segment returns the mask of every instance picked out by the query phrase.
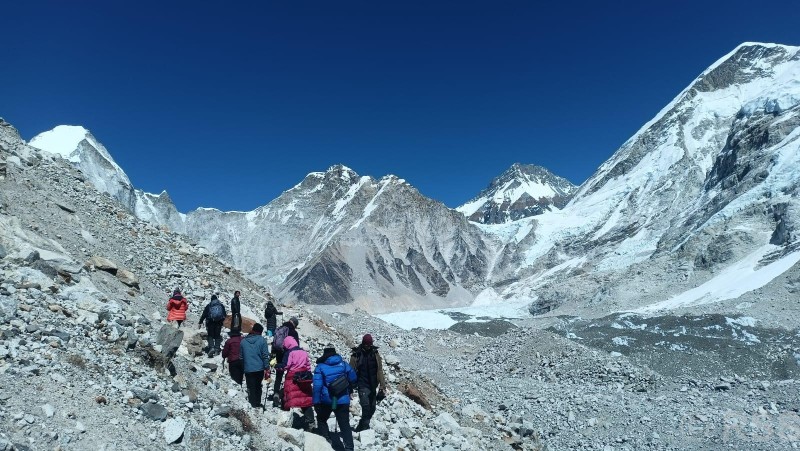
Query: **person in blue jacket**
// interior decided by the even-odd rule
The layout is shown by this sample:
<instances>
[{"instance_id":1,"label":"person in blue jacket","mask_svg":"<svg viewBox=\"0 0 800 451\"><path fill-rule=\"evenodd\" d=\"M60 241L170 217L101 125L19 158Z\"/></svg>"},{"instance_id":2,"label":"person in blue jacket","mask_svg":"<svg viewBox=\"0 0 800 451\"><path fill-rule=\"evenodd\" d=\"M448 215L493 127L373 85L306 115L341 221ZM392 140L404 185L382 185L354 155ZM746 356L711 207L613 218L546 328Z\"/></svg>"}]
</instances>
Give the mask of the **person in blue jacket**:
<instances>
[{"instance_id":1,"label":"person in blue jacket","mask_svg":"<svg viewBox=\"0 0 800 451\"><path fill-rule=\"evenodd\" d=\"M263 408L261 401L262 387L262 380L268 377L269 361L269 353L266 341L263 336L263 326L257 323L252 326L251 333L245 338L241 342L239 349L239 357L243 363L243 367L248 393L248 400L253 408Z\"/></svg>"},{"instance_id":2,"label":"person in blue jacket","mask_svg":"<svg viewBox=\"0 0 800 451\"><path fill-rule=\"evenodd\" d=\"M351 387L337 397L330 396L329 385L344 374L350 387L354 386L358 380L357 374L349 364L338 354L333 346L329 345L325 348L321 357L316 361L317 365L313 377L313 402L317 416L317 426L319 434L331 443L327 422L333 412L341 432L341 437L346 451L350 451L354 449L352 430L349 421L349 408Z\"/></svg>"}]
</instances>

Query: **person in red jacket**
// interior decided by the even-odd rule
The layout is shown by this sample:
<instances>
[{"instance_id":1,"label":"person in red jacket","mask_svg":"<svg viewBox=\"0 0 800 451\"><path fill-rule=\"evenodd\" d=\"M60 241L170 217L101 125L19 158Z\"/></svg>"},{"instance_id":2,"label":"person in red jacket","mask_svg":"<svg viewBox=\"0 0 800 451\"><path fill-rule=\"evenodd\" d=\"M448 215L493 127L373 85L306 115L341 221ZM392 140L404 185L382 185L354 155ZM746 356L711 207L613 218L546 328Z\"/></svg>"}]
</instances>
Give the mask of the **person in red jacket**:
<instances>
[{"instance_id":1,"label":"person in red jacket","mask_svg":"<svg viewBox=\"0 0 800 451\"><path fill-rule=\"evenodd\" d=\"M280 366L285 370L286 376L284 384L284 400L283 409L300 408L303 413L303 428L307 431L311 431L314 424L313 397L312 381L314 375L310 372L311 366L308 353L300 347L293 337L289 336L284 341L285 351L283 361Z\"/></svg>"},{"instance_id":2,"label":"person in red jacket","mask_svg":"<svg viewBox=\"0 0 800 451\"><path fill-rule=\"evenodd\" d=\"M226 342L223 348L221 356L228 359L229 372L232 379L241 386L244 378L244 368L242 360L239 358L240 348L242 337L239 329L235 328L228 333L230 337Z\"/></svg>"},{"instance_id":3,"label":"person in red jacket","mask_svg":"<svg viewBox=\"0 0 800 451\"><path fill-rule=\"evenodd\" d=\"M168 311L167 320L170 321L176 321L180 329L182 322L186 320L188 308L188 302L182 295L180 289L175 289L172 297L170 298L166 307Z\"/></svg>"}]
</instances>

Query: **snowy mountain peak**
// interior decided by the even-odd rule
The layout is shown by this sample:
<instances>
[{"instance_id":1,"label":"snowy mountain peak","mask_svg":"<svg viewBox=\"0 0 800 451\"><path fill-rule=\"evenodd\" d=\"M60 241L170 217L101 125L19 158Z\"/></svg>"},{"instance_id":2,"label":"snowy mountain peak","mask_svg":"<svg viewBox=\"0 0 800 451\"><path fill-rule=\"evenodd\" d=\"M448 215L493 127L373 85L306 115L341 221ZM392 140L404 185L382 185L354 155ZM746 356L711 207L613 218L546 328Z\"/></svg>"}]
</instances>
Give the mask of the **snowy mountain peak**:
<instances>
[{"instance_id":1,"label":"snowy mountain peak","mask_svg":"<svg viewBox=\"0 0 800 451\"><path fill-rule=\"evenodd\" d=\"M82 126L60 125L51 130L41 133L30 140L30 145L44 151L61 156L66 159L74 163L80 162L80 153L78 149L80 143L85 140L91 145L96 148L102 147L91 134L90 131ZM112 160L110 156L106 151L106 157L110 160Z\"/></svg>"},{"instance_id":2,"label":"snowy mountain peak","mask_svg":"<svg viewBox=\"0 0 800 451\"><path fill-rule=\"evenodd\" d=\"M52 154L59 155L68 160L90 178L100 190L112 194L115 198L120 190L131 190L131 183L124 171L115 161L103 145L93 136L89 130L81 126L60 125L50 130L33 137L29 143L33 147Z\"/></svg>"},{"instance_id":3,"label":"snowy mountain peak","mask_svg":"<svg viewBox=\"0 0 800 451\"><path fill-rule=\"evenodd\" d=\"M531 216L537 215L554 208L561 208L565 205L577 187L565 179L555 175L545 168L537 165L514 163L511 167L496 178L475 198L456 209L474 222L493 224L504 223Z\"/></svg>"}]
</instances>

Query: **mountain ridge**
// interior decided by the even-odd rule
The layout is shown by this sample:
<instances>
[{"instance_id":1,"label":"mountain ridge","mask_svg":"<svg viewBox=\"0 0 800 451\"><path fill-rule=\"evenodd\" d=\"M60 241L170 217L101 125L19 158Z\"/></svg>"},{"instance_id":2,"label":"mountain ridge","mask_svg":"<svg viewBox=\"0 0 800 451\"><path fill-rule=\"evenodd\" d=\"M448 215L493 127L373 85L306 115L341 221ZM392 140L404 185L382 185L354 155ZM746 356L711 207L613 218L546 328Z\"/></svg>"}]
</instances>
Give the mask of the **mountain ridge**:
<instances>
[{"instance_id":1,"label":"mountain ridge","mask_svg":"<svg viewBox=\"0 0 800 451\"><path fill-rule=\"evenodd\" d=\"M135 197L142 214L193 238L290 299L327 304L338 298L363 307L370 298L387 300L386 308L463 305L488 299L532 299L532 312L541 314L577 299L615 299L613 305L653 302L712 275L711 271L757 250L763 233L782 246L791 246L797 236L796 200L781 193L793 192L792 151L795 147L800 97L798 47L744 43L707 68L652 119L647 122L579 187L569 184L569 193L552 204L532 206L526 197L518 217L512 219L512 191L522 185L502 185L503 175L516 176L527 167L517 163L494 181L473 204L472 216L498 192L501 203L484 209L474 222L422 194L397 176L362 177L344 165L334 165L324 172L313 172L266 205L247 213L197 209L184 215L177 212L166 194ZM655 284L652 294L637 297L623 290L634 264L651 272L677 266L686 269L679 284ZM744 209L770 212L762 217L735 217L730 213ZM564 296L557 286L569 279L575 286L573 296ZM730 244L731 252L721 252L723 241ZM615 280L614 289L602 286Z\"/></svg>"}]
</instances>

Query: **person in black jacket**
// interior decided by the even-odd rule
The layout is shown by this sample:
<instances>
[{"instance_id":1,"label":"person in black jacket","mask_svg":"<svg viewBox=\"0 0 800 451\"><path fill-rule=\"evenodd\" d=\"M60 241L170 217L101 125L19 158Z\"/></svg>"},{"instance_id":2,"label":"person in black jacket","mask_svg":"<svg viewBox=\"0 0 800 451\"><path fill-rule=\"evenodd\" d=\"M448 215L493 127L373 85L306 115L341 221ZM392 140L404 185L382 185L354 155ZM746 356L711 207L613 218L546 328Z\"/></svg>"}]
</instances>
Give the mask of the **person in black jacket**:
<instances>
[{"instance_id":1,"label":"person in black jacket","mask_svg":"<svg viewBox=\"0 0 800 451\"><path fill-rule=\"evenodd\" d=\"M362 416L354 432L370 429L370 421L376 410L378 392L385 392L386 383L382 363L382 359L378 352L378 348L374 346L371 334L364 334L361 345L352 349L350 364L356 371L358 378L358 387L359 403L362 408Z\"/></svg>"},{"instance_id":2,"label":"person in black jacket","mask_svg":"<svg viewBox=\"0 0 800 451\"><path fill-rule=\"evenodd\" d=\"M231 322L230 329L241 329L241 316L240 309L241 311L240 300L240 291L236 290L231 301Z\"/></svg>"},{"instance_id":3,"label":"person in black jacket","mask_svg":"<svg viewBox=\"0 0 800 451\"><path fill-rule=\"evenodd\" d=\"M278 311L275 306L272 302L268 300L265 309L264 315L266 320L267 326L267 335L270 337L274 336L275 331L277 327L277 315L282 315L282 312Z\"/></svg>"},{"instance_id":4,"label":"person in black jacket","mask_svg":"<svg viewBox=\"0 0 800 451\"><path fill-rule=\"evenodd\" d=\"M222 343L221 331L223 326L223 322L227 315L224 307L216 295L212 295L211 300L205 307L198 324L200 327L205 320L208 337L208 357L212 357L216 354L219 354Z\"/></svg>"}]
</instances>

